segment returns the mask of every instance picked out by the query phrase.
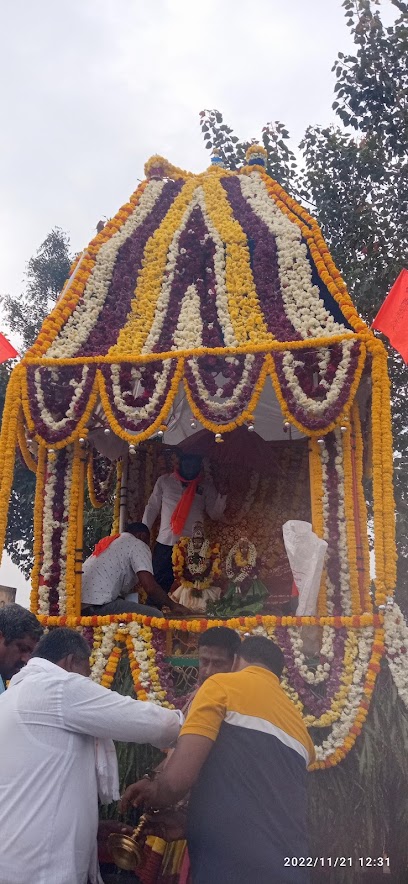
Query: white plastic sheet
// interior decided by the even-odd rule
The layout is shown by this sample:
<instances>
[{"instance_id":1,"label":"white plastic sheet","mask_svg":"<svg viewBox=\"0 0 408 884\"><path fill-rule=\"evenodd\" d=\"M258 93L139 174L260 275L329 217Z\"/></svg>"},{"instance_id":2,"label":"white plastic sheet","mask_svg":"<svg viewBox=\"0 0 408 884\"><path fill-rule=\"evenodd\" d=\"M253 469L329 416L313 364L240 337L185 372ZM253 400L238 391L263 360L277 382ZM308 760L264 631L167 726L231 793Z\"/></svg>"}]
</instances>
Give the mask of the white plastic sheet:
<instances>
[{"instance_id":1,"label":"white plastic sheet","mask_svg":"<svg viewBox=\"0 0 408 884\"><path fill-rule=\"evenodd\" d=\"M282 528L285 547L295 583L299 593L299 599L296 616L314 616L317 608L317 602L325 556L328 544L314 533L310 523L299 520L288 520Z\"/></svg>"}]
</instances>

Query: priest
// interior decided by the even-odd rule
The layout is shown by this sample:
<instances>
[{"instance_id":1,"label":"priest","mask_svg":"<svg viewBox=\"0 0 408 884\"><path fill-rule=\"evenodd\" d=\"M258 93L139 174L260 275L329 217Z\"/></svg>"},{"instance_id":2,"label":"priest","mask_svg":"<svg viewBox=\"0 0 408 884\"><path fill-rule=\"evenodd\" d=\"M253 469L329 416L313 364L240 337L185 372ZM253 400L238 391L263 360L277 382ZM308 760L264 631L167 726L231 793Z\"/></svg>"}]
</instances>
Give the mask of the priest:
<instances>
[{"instance_id":1,"label":"priest","mask_svg":"<svg viewBox=\"0 0 408 884\"><path fill-rule=\"evenodd\" d=\"M173 547L181 537L191 537L194 525L198 522L203 522L205 512L212 520L219 520L223 515L226 505L226 494L219 493L211 481L205 478L202 472L202 461L200 456L192 454L181 454L179 463L179 467L170 474L162 476L157 480L143 515L143 522L151 529L156 519L160 514L160 528L153 554L153 568L155 579L165 592L169 592L174 581L172 562L172 553Z\"/></svg>"}]
</instances>

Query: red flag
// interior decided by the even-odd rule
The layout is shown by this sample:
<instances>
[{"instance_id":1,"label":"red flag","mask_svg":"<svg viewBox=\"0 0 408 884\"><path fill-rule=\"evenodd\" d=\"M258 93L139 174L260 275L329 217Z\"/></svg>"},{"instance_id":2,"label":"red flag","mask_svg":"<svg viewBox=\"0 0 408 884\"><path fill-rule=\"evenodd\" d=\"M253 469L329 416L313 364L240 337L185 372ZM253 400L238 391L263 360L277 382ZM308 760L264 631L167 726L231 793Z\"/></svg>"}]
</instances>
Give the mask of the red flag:
<instances>
[{"instance_id":1,"label":"red flag","mask_svg":"<svg viewBox=\"0 0 408 884\"><path fill-rule=\"evenodd\" d=\"M406 363L408 363L408 270L403 269L396 280L373 322L372 327L384 333L389 339L391 344L401 355Z\"/></svg>"},{"instance_id":2,"label":"red flag","mask_svg":"<svg viewBox=\"0 0 408 884\"><path fill-rule=\"evenodd\" d=\"M18 356L18 353L9 342L4 335L0 333L0 363L4 362L11 358Z\"/></svg>"}]
</instances>

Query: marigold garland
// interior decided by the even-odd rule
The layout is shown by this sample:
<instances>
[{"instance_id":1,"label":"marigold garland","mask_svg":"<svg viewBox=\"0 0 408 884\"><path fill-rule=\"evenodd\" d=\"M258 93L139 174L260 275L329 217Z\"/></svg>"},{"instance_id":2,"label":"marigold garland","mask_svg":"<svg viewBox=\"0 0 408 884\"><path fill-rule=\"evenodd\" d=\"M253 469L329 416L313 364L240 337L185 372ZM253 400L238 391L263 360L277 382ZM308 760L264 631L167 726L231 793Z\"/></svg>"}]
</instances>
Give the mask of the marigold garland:
<instances>
[{"instance_id":1,"label":"marigold garland","mask_svg":"<svg viewBox=\"0 0 408 884\"><path fill-rule=\"evenodd\" d=\"M17 432L18 430L18 443L21 455L26 465L33 473L37 473L37 463L30 451L28 447L27 442L24 425L24 420L23 409L20 410Z\"/></svg>"},{"instance_id":2,"label":"marigold garland","mask_svg":"<svg viewBox=\"0 0 408 884\"><path fill-rule=\"evenodd\" d=\"M15 378L12 377L7 389L4 409L5 417L5 423L0 440L1 460L0 513L0 558L4 547L10 498L13 482L16 450L18 434L18 424L21 405L20 396L20 377L17 373Z\"/></svg>"},{"instance_id":3,"label":"marigold garland","mask_svg":"<svg viewBox=\"0 0 408 884\"><path fill-rule=\"evenodd\" d=\"M360 554L362 558L362 566L364 570L363 577L363 609L368 612L372 607L372 602L369 591L370 587L370 556L367 532L367 506L364 491L363 479L364 467L364 448L359 408L356 402L352 406L351 419L352 430L355 449L355 469L356 467L355 487L358 503L358 513L360 521L360 535L361 543Z\"/></svg>"},{"instance_id":4,"label":"marigold garland","mask_svg":"<svg viewBox=\"0 0 408 884\"><path fill-rule=\"evenodd\" d=\"M359 587L359 573L358 569L355 514L353 488L352 456L351 445L351 428L348 423L347 431L343 433L342 439L344 481L344 500L347 540L347 547L349 566L351 598L352 613L357 614L361 609L361 603Z\"/></svg>"},{"instance_id":5,"label":"marigold garland","mask_svg":"<svg viewBox=\"0 0 408 884\"><path fill-rule=\"evenodd\" d=\"M322 539L324 539L323 489L323 477L320 448L315 437L311 437L309 443L309 463L311 494L312 516L312 523L313 531ZM317 614L321 617L327 614L327 594L326 581L327 577L325 567L323 569L318 598Z\"/></svg>"},{"instance_id":6,"label":"marigold garland","mask_svg":"<svg viewBox=\"0 0 408 884\"><path fill-rule=\"evenodd\" d=\"M67 541L66 558L66 611L67 615L73 614L76 609L76 557L77 535L77 519L79 496L79 487L81 471L81 460L82 450L78 441L72 446L71 453L71 463L69 467L71 474L71 486ZM61 611L62 614L66 612Z\"/></svg>"},{"instance_id":7,"label":"marigold garland","mask_svg":"<svg viewBox=\"0 0 408 884\"><path fill-rule=\"evenodd\" d=\"M36 342L27 352L26 356L43 356L47 349L55 339L66 321L74 310L83 292L92 270L95 265L95 258L103 244L122 226L133 211L148 183L144 181L139 186L130 199L105 226L89 244L86 252L81 256L71 286L69 278L59 299L50 315L45 319Z\"/></svg>"},{"instance_id":8,"label":"marigold garland","mask_svg":"<svg viewBox=\"0 0 408 884\"><path fill-rule=\"evenodd\" d=\"M142 271L138 279L135 295L127 323L119 333L117 343L110 348L108 355L118 357L135 352L141 352L154 318L154 314L167 261L168 251L175 231L179 226L196 188L196 181L189 179L175 199L160 225L148 241L145 248Z\"/></svg>"},{"instance_id":9,"label":"marigold garland","mask_svg":"<svg viewBox=\"0 0 408 884\"><path fill-rule=\"evenodd\" d=\"M252 273L248 243L247 238L238 221L233 217L232 210L222 186L216 176L209 176L204 179L203 184L207 207L210 217L222 240L226 245L226 282L229 310L237 342L243 343L247 341L272 340L273 336L267 330L261 310Z\"/></svg>"}]
</instances>

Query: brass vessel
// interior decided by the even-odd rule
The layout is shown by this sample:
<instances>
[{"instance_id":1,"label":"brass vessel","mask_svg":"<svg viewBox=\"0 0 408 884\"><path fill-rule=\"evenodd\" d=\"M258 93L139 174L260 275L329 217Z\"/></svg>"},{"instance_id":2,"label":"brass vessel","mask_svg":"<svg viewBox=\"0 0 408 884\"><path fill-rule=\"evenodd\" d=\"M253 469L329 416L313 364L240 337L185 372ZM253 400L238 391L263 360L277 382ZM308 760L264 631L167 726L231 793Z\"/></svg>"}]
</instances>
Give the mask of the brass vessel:
<instances>
[{"instance_id":1,"label":"brass vessel","mask_svg":"<svg viewBox=\"0 0 408 884\"><path fill-rule=\"evenodd\" d=\"M143 857L143 847L138 841L140 836L147 821L146 815L142 815L138 825L131 835L116 833L111 833L108 838L108 848L116 865L121 869L126 870L133 870L137 868L141 865Z\"/></svg>"}]
</instances>

